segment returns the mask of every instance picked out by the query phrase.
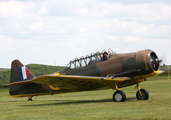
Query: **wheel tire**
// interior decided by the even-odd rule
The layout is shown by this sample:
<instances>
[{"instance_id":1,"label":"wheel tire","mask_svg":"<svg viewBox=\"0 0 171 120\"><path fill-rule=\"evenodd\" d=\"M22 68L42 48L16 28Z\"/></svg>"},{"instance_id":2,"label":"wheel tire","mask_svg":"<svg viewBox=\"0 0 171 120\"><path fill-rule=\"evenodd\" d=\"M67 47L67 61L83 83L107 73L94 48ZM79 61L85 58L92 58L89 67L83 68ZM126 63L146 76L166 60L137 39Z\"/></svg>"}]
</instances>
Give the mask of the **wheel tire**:
<instances>
[{"instance_id":1,"label":"wheel tire","mask_svg":"<svg viewBox=\"0 0 171 120\"><path fill-rule=\"evenodd\" d=\"M113 101L118 102L125 102L126 98L126 96L124 92L119 90L117 91L113 94Z\"/></svg>"},{"instance_id":2,"label":"wheel tire","mask_svg":"<svg viewBox=\"0 0 171 120\"><path fill-rule=\"evenodd\" d=\"M29 98L28 101L32 101L32 98Z\"/></svg>"},{"instance_id":3,"label":"wheel tire","mask_svg":"<svg viewBox=\"0 0 171 120\"><path fill-rule=\"evenodd\" d=\"M138 90L136 94L136 98L139 100L148 100L149 96L149 95L148 91L144 89L140 89L142 96L140 95L139 90Z\"/></svg>"}]
</instances>

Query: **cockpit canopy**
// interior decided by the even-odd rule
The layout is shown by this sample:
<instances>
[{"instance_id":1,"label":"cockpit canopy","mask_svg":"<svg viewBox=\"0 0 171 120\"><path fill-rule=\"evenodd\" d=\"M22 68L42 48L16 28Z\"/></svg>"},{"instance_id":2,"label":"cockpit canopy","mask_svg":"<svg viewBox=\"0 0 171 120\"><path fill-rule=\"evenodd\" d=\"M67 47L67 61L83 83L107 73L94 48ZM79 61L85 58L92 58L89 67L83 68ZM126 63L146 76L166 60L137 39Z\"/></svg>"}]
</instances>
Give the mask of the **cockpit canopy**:
<instances>
[{"instance_id":1,"label":"cockpit canopy","mask_svg":"<svg viewBox=\"0 0 171 120\"><path fill-rule=\"evenodd\" d=\"M98 52L90 54L91 55L86 55L84 58L82 55L82 57L78 59L78 58L73 59L75 60L70 61L70 62L66 67L65 69L73 69L86 66L89 65L99 62L103 61L102 57L103 59L103 53L107 51L103 50L102 52ZM113 54L117 54L116 53L112 51L113 50L109 48L108 51L108 60Z\"/></svg>"}]
</instances>

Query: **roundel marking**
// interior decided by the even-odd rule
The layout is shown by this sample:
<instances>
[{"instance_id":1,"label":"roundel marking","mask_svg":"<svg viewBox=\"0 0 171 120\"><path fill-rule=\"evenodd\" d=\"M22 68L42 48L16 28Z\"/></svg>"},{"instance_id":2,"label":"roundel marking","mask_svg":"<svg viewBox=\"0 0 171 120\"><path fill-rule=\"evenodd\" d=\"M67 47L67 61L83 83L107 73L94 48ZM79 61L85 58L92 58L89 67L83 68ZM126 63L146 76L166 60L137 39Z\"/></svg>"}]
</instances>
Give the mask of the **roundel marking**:
<instances>
[{"instance_id":1,"label":"roundel marking","mask_svg":"<svg viewBox=\"0 0 171 120\"><path fill-rule=\"evenodd\" d=\"M53 90L59 90L60 88L55 86L49 85L49 87ZM55 73L52 75L60 75L60 73Z\"/></svg>"},{"instance_id":2,"label":"roundel marking","mask_svg":"<svg viewBox=\"0 0 171 120\"><path fill-rule=\"evenodd\" d=\"M60 88L55 86L49 85L50 88L54 90L59 90Z\"/></svg>"}]
</instances>

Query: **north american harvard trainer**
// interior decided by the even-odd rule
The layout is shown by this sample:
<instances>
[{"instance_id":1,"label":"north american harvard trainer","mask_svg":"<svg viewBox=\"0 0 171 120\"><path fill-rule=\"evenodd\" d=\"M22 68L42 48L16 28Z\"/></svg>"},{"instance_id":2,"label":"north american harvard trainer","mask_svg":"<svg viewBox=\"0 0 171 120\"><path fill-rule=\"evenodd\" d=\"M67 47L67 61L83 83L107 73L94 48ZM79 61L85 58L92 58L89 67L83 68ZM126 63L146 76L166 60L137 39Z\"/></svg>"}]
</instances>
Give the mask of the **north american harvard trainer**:
<instances>
[{"instance_id":1,"label":"north american harvard trainer","mask_svg":"<svg viewBox=\"0 0 171 120\"><path fill-rule=\"evenodd\" d=\"M34 96L61 93L81 91L87 91L101 89L106 89L110 88L116 90L113 95L113 101L118 102L123 102L126 100L126 96L124 92L118 89L129 86L136 85L138 90L135 97L139 100L148 100L149 94L146 90L141 88L139 83L144 81L148 78L159 74L159 65L161 61L158 58L155 52L151 50L144 50L136 52L131 53L119 54L114 53L110 48L107 52L103 50L102 52L97 52L93 54L88 55L72 61L62 70L51 74L36 77L18 60L14 60L11 64L11 78L10 83L6 86L10 86L10 95L13 97L28 97L28 100L32 100L33 95ZM102 59L106 53L107 59Z\"/></svg>"}]
</instances>

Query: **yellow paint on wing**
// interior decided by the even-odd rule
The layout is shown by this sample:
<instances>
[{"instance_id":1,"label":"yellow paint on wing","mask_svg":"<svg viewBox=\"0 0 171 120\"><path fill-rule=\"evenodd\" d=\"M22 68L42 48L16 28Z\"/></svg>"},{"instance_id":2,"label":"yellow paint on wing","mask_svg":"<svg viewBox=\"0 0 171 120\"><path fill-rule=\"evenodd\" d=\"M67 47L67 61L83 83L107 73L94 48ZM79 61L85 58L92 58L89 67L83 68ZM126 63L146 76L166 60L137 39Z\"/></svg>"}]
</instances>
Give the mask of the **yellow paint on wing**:
<instances>
[{"instance_id":1,"label":"yellow paint on wing","mask_svg":"<svg viewBox=\"0 0 171 120\"><path fill-rule=\"evenodd\" d=\"M52 75L60 75L60 73L55 73Z\"/></svg>"},{"instance_id":2,"label":"yellow paint on wing","mask_svg":"<svg viewBox=\"0 0 171 120\"><path fill-rule=\"evenodd\" d=\"M53 90L59 90L60 88L55 86L49 85L49 87Z\"/></svg>"},{"instance_id":3,"label":"yellow paint on wing","mask_svg":"<svg viewBox=\"0 0 171 120\"><path fill-rule=\"evenodd\" d=\"M53 90L59 90L60 88L55 86L51 86L54 84L52 82L51 85L48 86ZM57 75L57 76L61 74L59 73L55 73L52 75ZM55 82L54 81L54 83L55 83Z\"/></svg>"}]
</instances>

